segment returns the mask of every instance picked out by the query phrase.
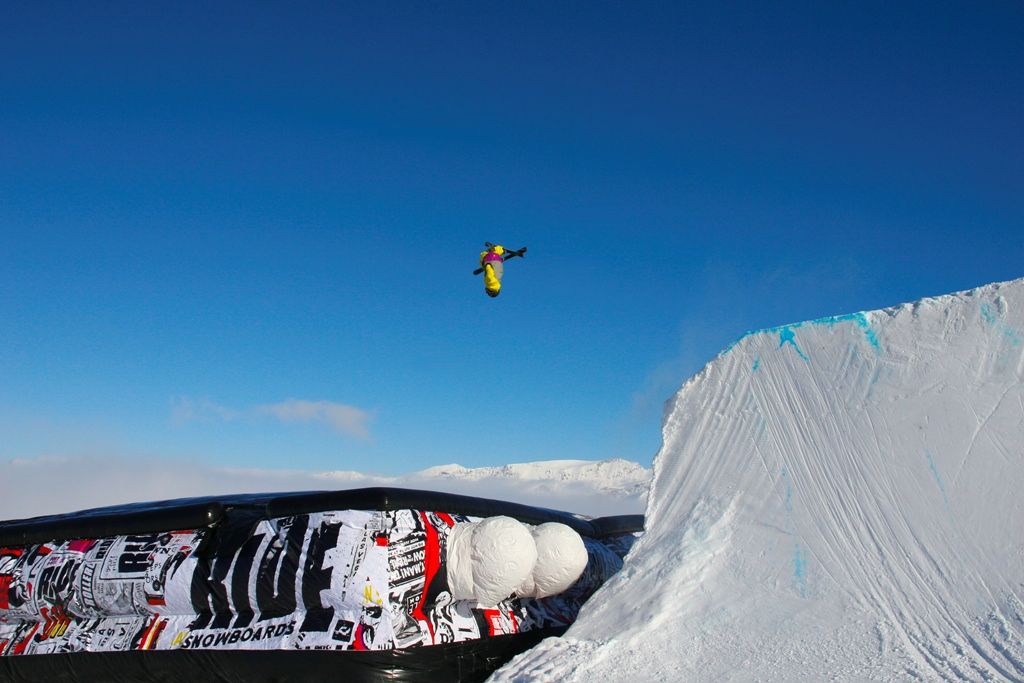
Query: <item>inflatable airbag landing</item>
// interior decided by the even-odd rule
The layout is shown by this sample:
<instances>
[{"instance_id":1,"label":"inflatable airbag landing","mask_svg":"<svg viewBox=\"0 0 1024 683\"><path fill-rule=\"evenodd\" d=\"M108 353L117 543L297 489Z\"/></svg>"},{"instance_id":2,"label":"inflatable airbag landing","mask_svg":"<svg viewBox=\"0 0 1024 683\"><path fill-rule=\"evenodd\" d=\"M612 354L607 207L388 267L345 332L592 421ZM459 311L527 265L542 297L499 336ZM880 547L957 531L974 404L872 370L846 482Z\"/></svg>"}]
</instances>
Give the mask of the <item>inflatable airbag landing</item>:
<instances>
[{"instance_id":1,"label":"inflatable airbag landing","mask_svg":"<svg viewBox=\"0 0 1024 683\"><path fill-rule=\"evenodd\" d=\"M571 624L584 601L621 566L643 518L584 520L570 514L497 501L402 489L361 489L349 491L222 497L216 501L186 500L99 509L72 515L0 522L0 681L209 680L224 683L290 680L415 681L477 681L519 651ZM566 559L575 556L582 543L584 570ZM220 514L206 515L211 504Z\"/></svg>"},{"instance_id":2,"label":"inflatable airbag landing","mask_svg":"<svg viewBox=\"0 0 1024 683\"><path fill-rule=\"evenodd\" d=\"M473 600L485 607L493 607L514 593L520 597L543 598L563 592L578 580L587 566L588 553L581 536L565 524L550 522L532 528L509 517L499 516L476 522L455 525L450 534L447 562L449 587L455 600Z\"/></svg>"},{"instance_id":3,"label":"inflatable airbag landing","mask_svg":"<svg viewBox=\"0 0 1024 683\"><path fill-rule=\"evenodd\" d=\"M562 593L575 583L583 573L588 563L588 552L581 536L569 527L561 523L549 522L533 528L532 533L537 550L537 562L530 577L515 593L521 597L544 598Z\"/></svg>"},{"instance_id":4,"label":"inflatable airbag landing","mask_svg":"<svg viewBox=\"0 0 1024 683\"><path fill-rule=\"evenodd\" d=\"M475 600L485 607L493 607L511 595L532 573L537 559L537 549L529 529L523 524L507 516L497 516L474 522L456 525L451 531L448 552L448 581L454 600Z\"/></svg>"}]
</instances>

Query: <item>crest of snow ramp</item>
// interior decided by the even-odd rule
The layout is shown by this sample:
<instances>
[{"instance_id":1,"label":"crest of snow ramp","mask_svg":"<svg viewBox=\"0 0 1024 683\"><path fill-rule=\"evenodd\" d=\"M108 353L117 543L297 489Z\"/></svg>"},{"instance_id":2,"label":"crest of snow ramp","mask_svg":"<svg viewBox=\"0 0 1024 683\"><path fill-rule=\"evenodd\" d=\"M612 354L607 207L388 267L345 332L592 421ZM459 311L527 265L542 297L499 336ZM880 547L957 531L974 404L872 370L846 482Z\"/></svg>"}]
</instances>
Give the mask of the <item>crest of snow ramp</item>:
<instances>
[{"instance_id":1,"label":"crest of snow ramp","mask_svg":"<svg viewBox=\"0 0 1024 683\"><path fill-rule=\"evenodd\" d=\"M564 680L968 681L1024 681L1024 279L881 310L829 318L750 333L722 353L676 394L664 425L664 445L655 460L646 531L619 574L592 597L564 638L547 640L498 671L491 681Z\"/></svg>"}]
</instances>

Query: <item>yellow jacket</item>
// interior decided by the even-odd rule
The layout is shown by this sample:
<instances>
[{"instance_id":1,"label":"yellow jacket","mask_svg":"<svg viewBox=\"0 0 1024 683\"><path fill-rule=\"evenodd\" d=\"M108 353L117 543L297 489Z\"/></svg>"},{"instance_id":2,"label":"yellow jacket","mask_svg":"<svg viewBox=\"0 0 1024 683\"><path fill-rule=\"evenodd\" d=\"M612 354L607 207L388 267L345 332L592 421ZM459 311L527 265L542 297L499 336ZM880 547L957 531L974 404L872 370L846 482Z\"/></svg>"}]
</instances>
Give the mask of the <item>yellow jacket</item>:
<instances>
[{"instance_id":1,"label":"yellow jacket","mask_svg":"<svg viewBox=\"0 0 1024 683\"><path fill-rule=\"evenodd\" d=\"M486 251L480 253L480 263L484 270L484 282L486 292L491 296L497 296L501 288L501 279L503 272L503 256L506 250L500 245L496 245Z\"/></svg>"}]
</instances>

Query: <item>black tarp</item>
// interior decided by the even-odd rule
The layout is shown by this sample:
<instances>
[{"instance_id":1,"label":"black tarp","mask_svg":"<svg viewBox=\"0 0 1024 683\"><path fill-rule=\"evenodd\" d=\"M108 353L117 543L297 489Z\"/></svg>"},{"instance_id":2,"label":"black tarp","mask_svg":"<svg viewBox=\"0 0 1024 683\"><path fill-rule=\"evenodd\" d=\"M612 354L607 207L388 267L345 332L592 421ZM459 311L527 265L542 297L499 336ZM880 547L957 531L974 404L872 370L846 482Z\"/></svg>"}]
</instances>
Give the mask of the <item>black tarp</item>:
<instances>
[{"instance_id":1,"label":"black tarp","mask_svg":"<svg viewBox=\"0 0 1024 683\"><path fill-rule=\"evenodd\" d=\"M0 657L0 680L16 683L137 683L141 681L156 683L179 683L186 680L201 683L431 683L483 681L495 670L517 654L531 648L546 637L561 635L566 629L547 629L472 641L407 649L380 651L186 650L140 652L91 652L5 657Z\"/></svg>"},{"instance_id":2,"label":"black tarp","mask_svg":"<svg viewBox=\"0 0 1024 683\"><path fill-rule=\"evenodd\" d=\"M213 681L219 683L289 681L481 681L508 659L546 637L560 634L565 628L543 629L461 642L398 649L366 651L176 649L172 650L35 654L0 657L0 681ZM286 493L242 494L169 500L104 507L72 513L0 522L0 547L17 547L43 543L187 529L209 529L195 553L211 575L214 562L226 565L260 520L306 515L329 510L428 510L472 517L510 516L531 525L558 521L591 538L598 539L643 531L643 516L627 515L590 519L566 512L496 500L429 491L378 487L347 490Z\"/></svg>"},{"instance_id":3,"label":"black tarp","mask_svg":"<svg viewBox=\"0 0 1024 683\"><path fill-rule=\"evenodd\" d=\"M200 528L217 524L233 507L264 518L280 517L319 511L345 509L372 510L426 509L453 514L482 517L506 515L530 524L558 522L568 525L582 535L597 538L643 530L643 515L627 515L590 519L566 512L516 503L440 492L384 487L347 490L282 493L241 494L198 498L188 498L113 506L63 514L0 522L0 546L17 546L50 541L163 531L174 529Z\"/></svg>"}]
</instances>

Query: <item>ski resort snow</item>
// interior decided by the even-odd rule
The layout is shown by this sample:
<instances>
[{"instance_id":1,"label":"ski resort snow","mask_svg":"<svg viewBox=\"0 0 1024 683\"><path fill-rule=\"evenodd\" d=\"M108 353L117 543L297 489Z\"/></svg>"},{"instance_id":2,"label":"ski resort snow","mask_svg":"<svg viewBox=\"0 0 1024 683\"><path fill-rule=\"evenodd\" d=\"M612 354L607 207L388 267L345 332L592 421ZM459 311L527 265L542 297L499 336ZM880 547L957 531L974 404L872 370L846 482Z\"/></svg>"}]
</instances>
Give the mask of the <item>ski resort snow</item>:
<instances>
[{"instance_id":1,"label":"ski resort snow","mask_svg":"<svg viewBox=\"0 0 1024 683\"><path fill-rule=\"evenodd\" d=\"M551 638L510 662L489 679L496 683L535 681L1024 681L1024 279L876 311L828 318L748 333L686 383L669 405L648 504L646 532L627 557L624 568L593 596L564 638Z\"/></svg>"}]
</instances>

